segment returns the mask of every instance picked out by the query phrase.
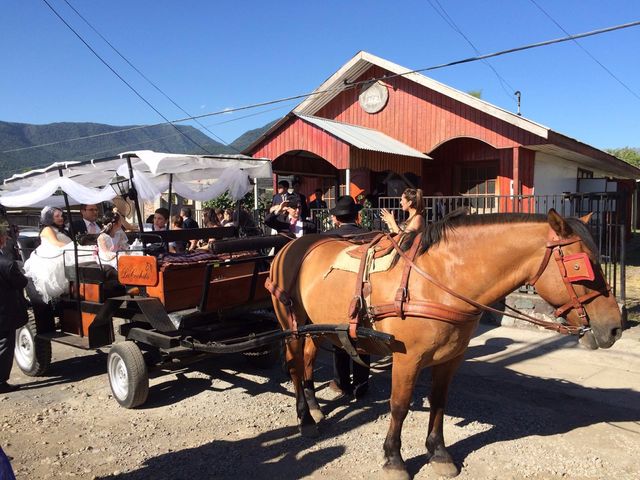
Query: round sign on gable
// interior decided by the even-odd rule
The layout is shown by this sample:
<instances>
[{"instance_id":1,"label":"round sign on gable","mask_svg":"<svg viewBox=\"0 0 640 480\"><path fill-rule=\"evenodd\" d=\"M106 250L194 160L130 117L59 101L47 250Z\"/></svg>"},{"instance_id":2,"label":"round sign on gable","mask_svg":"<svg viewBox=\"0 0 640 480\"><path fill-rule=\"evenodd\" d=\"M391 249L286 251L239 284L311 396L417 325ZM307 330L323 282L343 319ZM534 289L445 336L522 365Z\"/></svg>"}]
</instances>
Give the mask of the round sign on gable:
<instances>
[{"instance_id":1,"label":"round sign on gable","mask_svg":"<svg viewBox=\"0 0 640 480\"><path fill-rule=\"evenodd\" d=\"M359 103L363 110L371 114L379 112L386 106L389 96L387 86L380 81L364 84L359 95Z\"/></svg>"}]
</instances>

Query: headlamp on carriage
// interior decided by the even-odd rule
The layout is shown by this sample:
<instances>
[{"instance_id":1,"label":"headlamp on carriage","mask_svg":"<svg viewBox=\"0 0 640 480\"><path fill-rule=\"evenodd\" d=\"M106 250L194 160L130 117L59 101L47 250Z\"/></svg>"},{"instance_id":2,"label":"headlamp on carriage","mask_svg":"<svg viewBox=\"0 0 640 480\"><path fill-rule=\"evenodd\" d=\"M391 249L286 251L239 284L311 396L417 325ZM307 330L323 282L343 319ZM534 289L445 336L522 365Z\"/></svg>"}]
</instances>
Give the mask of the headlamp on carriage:
<instances>
[{"instance_id":1,"label":"headlamp on carriage","mask_svg":"<svg viewBox=\"0 0 640 480\"><path fill-rule=\"evenodd\" d=\"M135 200L136 196L135 193L135 189L132 188L131 183L129 179L119 175L116 175L110 183L110 185L116 194L126 200L128 198Z\"/></svg>"}]
</instances>

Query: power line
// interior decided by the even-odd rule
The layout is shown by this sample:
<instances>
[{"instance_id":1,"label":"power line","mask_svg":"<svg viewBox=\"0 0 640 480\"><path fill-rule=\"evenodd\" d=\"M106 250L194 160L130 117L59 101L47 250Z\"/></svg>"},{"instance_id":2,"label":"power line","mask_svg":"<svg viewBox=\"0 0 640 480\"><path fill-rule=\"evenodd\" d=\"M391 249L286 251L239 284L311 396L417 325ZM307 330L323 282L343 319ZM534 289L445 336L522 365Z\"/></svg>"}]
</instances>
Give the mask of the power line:
<instances>
[{"instance_id":1,"label":"power line","mask_svg":"<svg viewBox=\"0 0 640 480\"><path fill-rule=\"evenodd\" d=\"M618 77L608 68L593 55L580 43L576 41L574 36L572 40L578 47L603 69L615 80L624 88L635 97L640 101L640 96L634 91L624 82ZM567 31L545 10L534 0L529 0L546 16L561 30L566 34L569 35Z\"/></svg>"},{"instance_id":2,"label":"power line","mask_svg":"<svg viewBox=\"0 0 640 480\"><path fill-rule=\"evenodd\" d=\"M192 115L188 112L175 101L141 71L127 58L84 17L68 0L63 0L88 26L118 55L132 68L144 79L175 106L185 114L189 116ZM214 137L225 145L237 151L234 147L210 130L196 119L196 123L202 127Z\"/></svg>"},{"instance_id":3,"label":"power line","mask_svg":"<svg viewBox=\"0 0 640 480\"><path fill-rule=\"evenodd\" d=\"M149 140L147 140L130 144L116 148L112 148L86 154L79 155L75 158L68 161L78 161L84 158L95 158L99 155L102 155L110 153L119 153L130 149L134 147L173 137L180 135L180 133L175 133L166 135ZM238 117L228 120L207 125L208 127L226 124L278 110L289 106L287 105L278 105L276 107ZM24 172L24 168L18 168L4 172L5 177ZM153 126L143 126L119 131L127 131L142 128L149 128Z\"/></svg>"},{"instance_id":4,"label":"power line","mask_svg":"<svg viewBox=\"0 0 640 480\"><path fill-rule=\"evenodd\" d=\"M374 80L383 80L421 72L434 70L495 57L526 50L564 42L585 37L597 35L640 25L640 20L575 35L536 43L460 60L396 74L387 75ZM338 86L322 90L277 99L234 108L229 108L204 114L182 118L165 122L171 124L231 113L306 98L317 95L354 88L361 84L370 83L372 79L355 82L347 82ZM75 141L106 135L108 133L103 133L39 145L7 150L0 153L10 153ZM120 131L114 131L108 134L116 134ZM160 123L152 126L164 125ZM147 126L138 128L149 128Z\"/></svg>"},{"instance_id":5,"label":"power line","mask_svg":"<svg viewBox=\"0 0 640 480\"><path fill-rule=\"evenodd\" d=\"M517 52L549 45L571 41L578 39L636 26L640 25L640 20L628 23L596 30L584 33L541 42L526 45L479 56L473 57L425 68L404 72L400 74L394 74L383 77L381 79L393 78L410 74L434 70L495 57ZM354 85L357 83L349 83L349 85ZM363 81L358 83L366 83ZM366 81L370 82L371 80Z\"/></svg>"},{"instance_id":6,"label":"power line","mask_svg":"<svg viewBox=\"0 0 640 480\"><path fill-rule=\"evenodd\" d=\"M184 132L180 132L179 128L170 121L145 98L130 84L96 52L72 26L59 14L47 0L42 0L52 11L78 38L100 61L146 104L158 114L165 122L170 124L187 139L204 151L210 153L209 151Z\"/></svg>"},{"instance_id":7,"label":"power line","mask_svg":"<svg viewBox=\"0 0 640 480\"><path fill-rule=\"evenodd\" d=\"M482 54L475 45L460 28L438 0L427 0L436 13L455 31L470 45L477 55ZM511 101L515 101L513 94L515 90L504 77L502 77L490 62L486 60L482 60L493 72L497 78L502 89ZM433 3L435 1L438 7ZM508 91L506 87L509 87Z\"/></svg>"}]
</instances>

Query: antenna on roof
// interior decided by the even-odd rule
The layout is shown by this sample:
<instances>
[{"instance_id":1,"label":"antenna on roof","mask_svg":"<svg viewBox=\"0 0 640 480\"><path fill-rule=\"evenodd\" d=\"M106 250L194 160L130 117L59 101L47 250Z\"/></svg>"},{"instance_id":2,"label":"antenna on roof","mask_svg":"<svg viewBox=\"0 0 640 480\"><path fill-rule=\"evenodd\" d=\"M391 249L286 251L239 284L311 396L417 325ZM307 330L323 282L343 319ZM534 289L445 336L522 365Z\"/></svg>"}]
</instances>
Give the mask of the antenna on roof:
<instances>
[{"instance_id":1,"label":"antenna on roof","mask_svg":"<svg viewBox=\"0 0 640 480\"><path fill-rule=\"evenodd\" d=\"M518 91L514 92L514 94L517 98L517 115L520 116L521 116L520 105L521 107L521 93L518 89Z\"/></svg>"}]
</instances>

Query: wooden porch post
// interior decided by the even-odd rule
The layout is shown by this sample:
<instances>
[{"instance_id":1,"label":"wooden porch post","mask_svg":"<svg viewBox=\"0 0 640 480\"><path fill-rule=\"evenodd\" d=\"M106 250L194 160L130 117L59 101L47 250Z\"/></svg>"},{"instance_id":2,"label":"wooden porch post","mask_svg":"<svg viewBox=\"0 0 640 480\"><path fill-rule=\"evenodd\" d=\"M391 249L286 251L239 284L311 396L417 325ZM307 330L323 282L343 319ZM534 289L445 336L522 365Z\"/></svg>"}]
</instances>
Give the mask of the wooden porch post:
<instances>
[{"instance_id":1,"label":"wooden porch post","mask_svg":"<svg viewBox=\"0 0 640 480\"><path fill-rule=\"evenodd\" d=\"M513 171L512 175L513 183L513 195L520 195L521 191L520 186L520 147L513 147L512 151Z\"/></svg>"}]
</instances>

